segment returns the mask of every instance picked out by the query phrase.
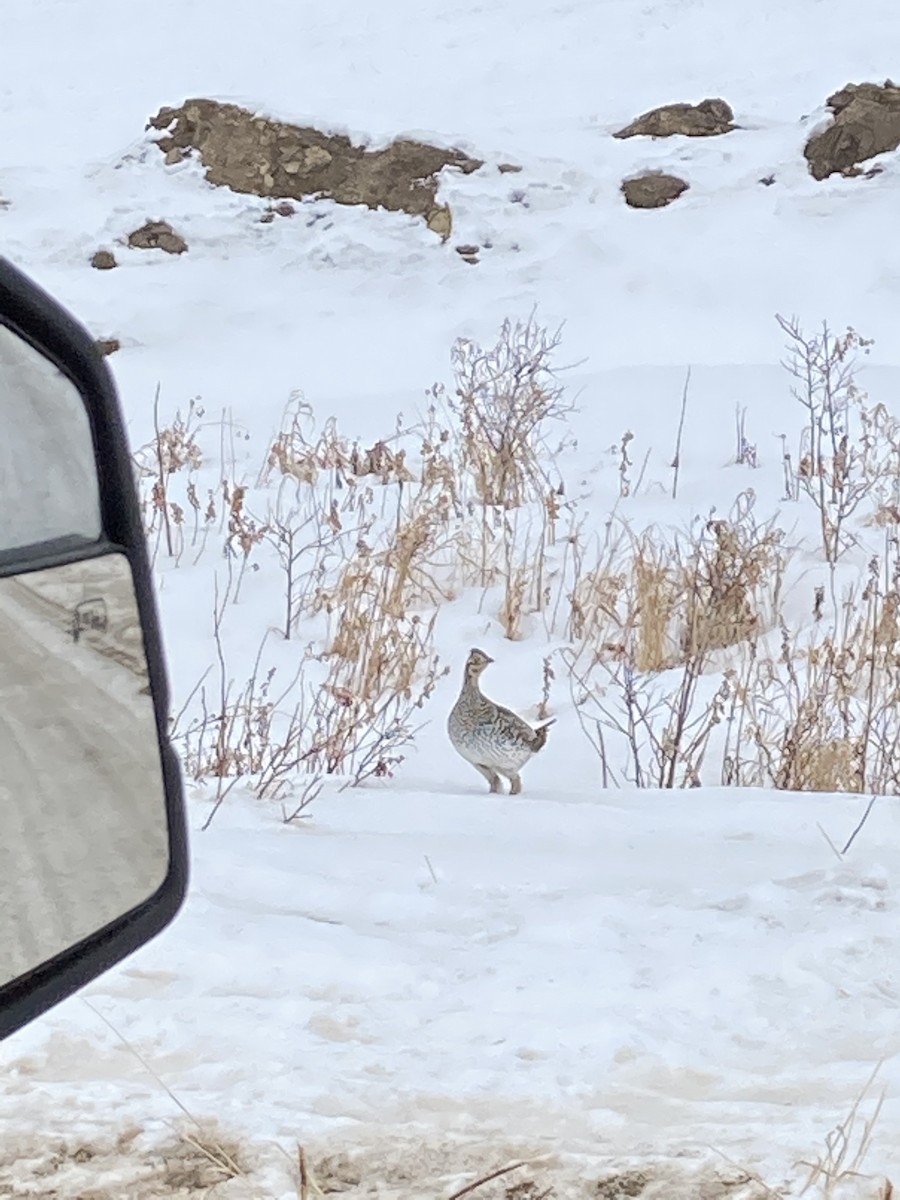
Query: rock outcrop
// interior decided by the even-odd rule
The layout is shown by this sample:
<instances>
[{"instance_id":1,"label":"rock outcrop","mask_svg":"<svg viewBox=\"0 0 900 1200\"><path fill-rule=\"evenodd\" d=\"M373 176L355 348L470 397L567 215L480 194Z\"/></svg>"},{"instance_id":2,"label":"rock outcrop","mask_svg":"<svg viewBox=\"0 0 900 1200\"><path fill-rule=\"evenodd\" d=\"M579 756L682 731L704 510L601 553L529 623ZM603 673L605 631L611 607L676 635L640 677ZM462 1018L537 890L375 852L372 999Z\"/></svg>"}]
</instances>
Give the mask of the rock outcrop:
<instances>
[{"instance_id":1,"label":"rock outcrop","mask_svg":"<svg viewBox=\"0 0 900 1200\"><path fill-rule=\"evenodd\" d=\"M348 137L269 119L233 104L195 98L176 108L164 107L150 121L148 126L163 133L157 142L168 163L177 162L193 152L200 159L210 183L264 197L291 198L326 197L346 205L363 205L422 216L433 230L446 239L451 227L449 210L437 202L438 173L448 166L469 174L483 164L458 150L445 150L417 140L399 139L383 149L371 151L353 144Z\"/></svg>"},{"instance_id":2,"label":"rock outcrop","mask_svg":"<svg viewBox=\"0 0 900 1200\"><path fill-rule=\"evenodd\" d=\"M159 249L174 255L182 254L188 250L188 245L184 238L179 234L166 221L148 221L142 226L128 235L127 243L130 247L140 249Z\"/></svg>"},{"instance_id":3,"label":"rock outcrop","mask_svg":"<svg viewBox=\"0 0 900 1200\"><path fill-rule=\"evenodd\" d=\"M660 172L648 172L641 175L624 180L621 187L626 203L633 208L651 209L663 207L669 204L688 190L689 186L685 181L676 176Z\"/></svg>"},{"instance_id":4,"label":"rock outcrop","mask_svg":"<svg viewBox=\"0 0 900 1200\"><path fill-rule=\"evenodd\" d=\"M834 121L828 128L809 139L803 151L811 173L818 181L837 173L847 176L863 174L859 164L880 154L897 149L900 144L900 88L888 79L883 85L869 83L849 84L828 98L827 104L834 114Z\"/></svg>"},{"instance_id":5,"label":"rock outcrop","mask_svg":"<svg viewBox=\"0 0 900 1200\"><path fill-rule=\"evenodd\" d=\"M624 128L613 134L614 138L623 139L639 136L647 136L658 138L674 136L703 137L721 135L734 129L732 108L722 98L703 99L699 104L677 103L662 106L644 113Z\"/></svg>"}]
</instances>

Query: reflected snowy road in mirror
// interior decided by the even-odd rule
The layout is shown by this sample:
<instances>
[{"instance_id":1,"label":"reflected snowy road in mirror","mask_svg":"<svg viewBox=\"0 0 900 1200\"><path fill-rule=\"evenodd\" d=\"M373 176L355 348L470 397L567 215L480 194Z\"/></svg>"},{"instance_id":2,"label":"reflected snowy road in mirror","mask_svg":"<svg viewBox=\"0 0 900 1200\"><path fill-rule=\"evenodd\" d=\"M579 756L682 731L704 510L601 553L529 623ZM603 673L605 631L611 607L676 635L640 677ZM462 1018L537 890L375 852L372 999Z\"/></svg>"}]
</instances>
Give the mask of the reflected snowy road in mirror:
<instances>
[{"instance_id":1,"label":"reflected snowy road in mirror","mask_svg":"<svg viewBox=\"0 0 900 1200\"><path fill-rule=\"evenodd\" d=\"M128 562L119 554L0 580L0 817L4 830L0 843L0 986L43 963L149 898L164 880L168 865L167 827L161 767L140 626Z\"/></svg>"}]
</instances>

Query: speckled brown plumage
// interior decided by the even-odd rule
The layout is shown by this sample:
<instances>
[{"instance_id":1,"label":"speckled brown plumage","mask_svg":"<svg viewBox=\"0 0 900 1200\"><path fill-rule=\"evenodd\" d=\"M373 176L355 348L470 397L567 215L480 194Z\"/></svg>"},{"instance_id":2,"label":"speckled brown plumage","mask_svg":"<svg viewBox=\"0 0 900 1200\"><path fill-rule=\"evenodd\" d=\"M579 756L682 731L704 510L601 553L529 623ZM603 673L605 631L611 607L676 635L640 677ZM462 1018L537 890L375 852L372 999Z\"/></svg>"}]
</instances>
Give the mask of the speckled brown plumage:
<instances>
[{"instance_id":1,"label":"speckled brown plumage","mask_svg":"<svg viewBox=\"0 0 900 1200\"><path fill-rule=\"evenodd\" d=\"M459 754L483 775L493 793L502 792L501 776L509 781L511 794L520 794L522 785L520 771L533 755L544 747L552 719L534 728L512 711L491 701L482 693L479 680L483 670L494 661L481 650L472 649L467 659L461 692L448 718L448 731L452 744Z\"/></svg>"}]
</instances>

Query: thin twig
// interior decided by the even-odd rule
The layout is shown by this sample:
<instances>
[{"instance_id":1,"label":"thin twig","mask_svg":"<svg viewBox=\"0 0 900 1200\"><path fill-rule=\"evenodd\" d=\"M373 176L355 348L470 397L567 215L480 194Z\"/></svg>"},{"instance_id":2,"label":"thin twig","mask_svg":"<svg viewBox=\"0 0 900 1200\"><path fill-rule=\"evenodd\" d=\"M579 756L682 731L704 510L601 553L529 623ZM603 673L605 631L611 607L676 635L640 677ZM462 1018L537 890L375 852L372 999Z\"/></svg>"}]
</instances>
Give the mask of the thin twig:
<instances>
[{"instance_id":1,"label":"thin twig","mask_svg":"<svg viewBox=\"0 0 900 1200\"><path fill-rule=\"evenodd\" d=\"M220 776L217 782L217 793L213 806L204 822L200 828L200 832L205 832L210 826L217 813L232 789L239 781L238 777L232 778L227 785L223 784L223 777Z\"/></svg>"},{"instance_id":2,"label":"thin twig","mask_svg":"<svg viewBox=\"0 0 900 1200\"><path fill-rule=\"evenodd\" d=\"M130 1052L164 1091L185 1116L198 1128L202 1130L200 1123L150 1065L109 1019L88 1000L82 996L82 1002L105 1024Z\"/></svg>"},{"instance_id":3,"label":"thin twig","mask_svg":"<svg viewBox=\"0 0 900 1200\"><path fill-rule=\"evenodd\" d=\"M815 1183L822 1179L822 1193L825 1200L831 1200L837 1184L851 1177L863 1178L861 1168L871 1146L874 1129L878 1121L886 1095L885 1087L877 1098L871 1117L863 1119L863 1128L854 1151L852 1145L860 1108L884 1063L883 1057L878 1062L851 1107L846 1117L825 1137L825 1154L818 1155L815 1162L801 1160L798 1165L808 1167L810 1174L800 1192L801 1196Z\"/></svg>"},{"instance_id":4,"label":"thin twig","mask_svg":"<svg viewBox=\"0 0 900 1200\"><path fill-rule=\"evenodd\" d=\"M173 547L168 505L167 478L168 473L164 464L159 419L160 384L157 383L154 399L153 411L157 464L162 516L166 537L168 554L171 558L173 552Z\"/></svg>"},{"instance_id":5,"label":"thin twig","mask_svg":"<svg viewBox=\"0 0 900 1200\"><path fill-rule=\"evenodd\" d=\"M447 1200L458 1200L462 1197L470 1194L487 1183L529 1164L524 1161L517 1161L481 1177L451 1195Z\"/></svg>"},{"instance_id":6,"label":"thin twig","mask_svg":"<svg viewBox=\"0 0 900 1200\"><path fill-rule=\"evenodd\" d=\"M308 1200L309 1186L309 1182L307 1164L305 1150L303 1146L298 1143L298 1160L300 1191L300 1200Z\"/></svg>"},{"instance_id":7,"label":"thin twig","mask_svg":"<svg viewBox=\"0 0 900 1200\"><path fill-rule=\"evenodd\" d=\"M842 850L841 855L845 855L852 845L855 839L865 824L877 799L877 795L873 795L869 801L863 814L860 820L848 839Z\"/></svg>"},{"instance_id":8,"label":"thin twig","mask_svg":"<svg viewBox=\"0 0 900 1200\"><path fill-rule=\"evenodd\" d=\"M691 375L691 367L688 366L684 383L680 415L679 423L677 432L674 458L672 464L673 472L672 498L676 500L680 468L682 436L684 427Z\"/></svg>"},{"instance_id":9,"label":"thin twig","mask_svg":"<svg viewBox=\"0 0 900 1200\"><path fill-rule=\"evenodd\" d=\"M176 1106L201 1134L205 1133L202 1124L190 1111L147 1061L109 1019L87 999L82 996L82 1001L111 1031L169 1097ZM222 1146L214 1143L214 1149L222 1158L221 1163L204 1143L196 1141L186 1134L182 1134L183 1138L206 1156L216 1166L233 1172L234 1176L240 1176L244 1173Z\"/></svg>"},{"instance_id":10,"label":"thin twig","mask_svg":"<svg viewBox=\"0 0 900 1200\"><path fill-rule=\"evenodd\" d=\"M187 697L182 707L173 719L170 720L170 726L173 737L177 737L181 722L188 707L204 683L212 668L208 666Z\"/></svg>"},{"instance_id":11,"label":"thin twig","mask_svg":"<svg viewBox=\"0 0 900 1200\"><path fill-rule=\"evenodd\" d=\"M835 855L839 862L843 862L843 855L832 840L824 828L821 823L817 822L817 827L825 840Z\"/></svg>"},{"instance_id":12,"label":"thin twig","mask_svg":"<svg viewBox=\"0 0 900 1200\"><path fill-rule=\"evenodd\" d=\"M732 1167L743 1173L746 1177L759 1185L772 1200L784 1200L784 1193L780 1190L769 1185L758 1173L735 1161L714 1145L709 1144L708 1148L720 1157Z\"/></svg>"}]
</instances>

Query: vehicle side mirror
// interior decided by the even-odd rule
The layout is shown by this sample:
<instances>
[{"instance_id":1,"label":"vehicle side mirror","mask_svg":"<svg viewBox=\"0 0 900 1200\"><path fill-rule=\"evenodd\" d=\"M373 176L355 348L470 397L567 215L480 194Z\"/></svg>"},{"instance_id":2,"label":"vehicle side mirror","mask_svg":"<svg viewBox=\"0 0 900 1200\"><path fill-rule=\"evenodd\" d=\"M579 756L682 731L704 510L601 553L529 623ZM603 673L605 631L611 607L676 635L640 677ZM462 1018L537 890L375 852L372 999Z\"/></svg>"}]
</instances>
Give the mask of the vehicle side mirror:
<instances>
[{"instance_id":1,"label":"vehicle side mirror","mask_svg":"<svg viewBox=\"0 0 900 1200\"><path fill-rule=\"evenodd\" d=\"M181 905L188 880L182 775L168 738L168 686L130 455L112 378L87 333L60 306L7 262L0 262L0 790L0 1039L22 1026L126 956L166 926Z\"/></svg>"}]
</instances>

